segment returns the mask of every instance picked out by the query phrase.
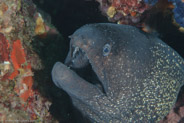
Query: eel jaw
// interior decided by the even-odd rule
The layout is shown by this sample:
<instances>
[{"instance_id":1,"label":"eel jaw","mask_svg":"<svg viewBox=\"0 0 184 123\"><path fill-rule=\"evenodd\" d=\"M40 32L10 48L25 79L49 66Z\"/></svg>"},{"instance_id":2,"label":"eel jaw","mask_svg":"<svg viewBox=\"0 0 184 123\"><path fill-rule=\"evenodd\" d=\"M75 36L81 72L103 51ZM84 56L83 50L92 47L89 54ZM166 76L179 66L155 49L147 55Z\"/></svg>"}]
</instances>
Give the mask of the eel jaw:
<instances>
[{"instance_id":1,"label":"eel jaw","mask_svg":"<svg viewBox=\"0 0 184 123\"><path fill-rule=\"evenodd\" d=\"M92 65L89 58L88 57L86 52L82 49L76 46L72 46L65 61L65 65L67 66L74 71L82 78L86 80L88 82L96 86L104 93L105 93L104 88L101 81L99 79L96 72L93 70Z\"/></svg>"}]
</instances>

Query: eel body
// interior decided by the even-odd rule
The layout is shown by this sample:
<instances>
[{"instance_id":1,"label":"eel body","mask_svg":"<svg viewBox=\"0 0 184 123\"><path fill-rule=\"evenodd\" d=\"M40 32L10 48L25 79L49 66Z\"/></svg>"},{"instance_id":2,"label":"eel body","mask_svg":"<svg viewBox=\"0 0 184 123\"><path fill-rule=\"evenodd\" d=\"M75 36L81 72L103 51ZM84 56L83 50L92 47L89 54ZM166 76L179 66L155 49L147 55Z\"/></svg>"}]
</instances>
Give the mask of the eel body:
<instances>
[{"instance_id":1,"label":"eel body","mask_svg":"<svg viewBox=\"0 0 184 123\"><path fill-rule=\"evenodd\" d=\"M123 122L157 122L167 115L172 107L173 107L180 89L184 82L184 59L175 51L161 40L153 35L147 34L134 27L126 25L121 25L106 23L101 23L99 24L92 24L86 25L80 28L71 36L70 49L65 64L58 62L53 66L52 75L54 84L67 92L71 98L74 105L78 109L93 122L105 123L110 122L114 123ZM90 64L92 69L97 76L101 84L101 87L80 77L75 71L71 70L71 68L77 69L81 69Z\"/></svg>"}]
</instances>

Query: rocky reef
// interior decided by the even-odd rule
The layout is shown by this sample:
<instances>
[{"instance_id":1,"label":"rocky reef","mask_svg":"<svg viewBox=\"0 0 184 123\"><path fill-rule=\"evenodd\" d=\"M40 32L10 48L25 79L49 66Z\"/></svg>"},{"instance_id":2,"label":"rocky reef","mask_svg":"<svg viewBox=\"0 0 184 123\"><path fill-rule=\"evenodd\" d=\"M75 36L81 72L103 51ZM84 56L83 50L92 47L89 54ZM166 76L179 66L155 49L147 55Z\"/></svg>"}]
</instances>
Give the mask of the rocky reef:
<instances>
[{"instance_id":1,"label":"rocky reef","mask_svg":"<svg viewBox=\"0 0 184 123\"><path fill-rule=\"evenodd\" d=\"M177 23L182 27L184 27L184 1L182 0L167 0L173 3L174 7L173 12L174 14L174 18L176 22Z\"/></svg>"},{"instance_id":2,"label":"rocky reef","mask_svg":"<svg viewBox=\"0 0 184 123\"><path fill-rule=\"evenodd\" d=\"M127 0L95 0L100 3L100 9L103 14L103 15L107 16L109 21L118 23L119 24L124 24L133 25L140 28L143 28L143 30L148 32L149 31L147 26L148 26L146 22L150 20L150 15L157 12L158 13L162 12L164 16L165 15L172 14L174 23L176 22L181 30L183 30L184 24L183 26L184 18L183 12L184 10L183 5L184 7L184 2L181 0Z\"/></svg>"},{"instance_id":3,"label":"rocky reef","mask_svg":"<svg viewBox=\"0 0 184 123\"><path fill-rule=\"evenodd\" d=\"M138 24L144 17L143 13L147 10L151 8L152 7L144 3L144 1L140 0L128 0L130 1L124 0L97 0L100 4L100 9L104 15L106 15L108 17L109 21L116 22L119 24L127 24L140 26L142 25Z\"/></svg>"},{"instance_id":4,"label":"rocky reef","mask_svg":"<svg viewBox=\"0 0 184 123\"><path fill-rule=\"evenodd\" d=\"M38 37L44 39L50 34L59 35L56 29L46 22L31 0L1 0L0 3L0 96L0 120L3 122L9 121L16 122L16 121L21 122L23 121L28 122L33 122L47 120L51 121L55 121L49 112L49 108L52 103L42 95L37 87L37 82L35 79L35 71L42 70L44 69L44 65L39 55L35 51L32 44Z\"/></svg>"}]
</instances>

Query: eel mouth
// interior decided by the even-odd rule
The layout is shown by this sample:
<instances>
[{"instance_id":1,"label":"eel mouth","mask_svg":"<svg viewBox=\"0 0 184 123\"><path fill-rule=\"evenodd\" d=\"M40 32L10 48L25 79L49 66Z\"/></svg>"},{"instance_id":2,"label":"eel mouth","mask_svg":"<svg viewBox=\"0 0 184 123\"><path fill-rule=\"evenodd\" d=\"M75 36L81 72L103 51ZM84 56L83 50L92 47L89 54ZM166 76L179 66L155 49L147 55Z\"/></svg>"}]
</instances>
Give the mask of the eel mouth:
<instances>
[{"instance_id":1,"label":"eel mouth","mask_svg":"<svg viewBox=\"0 0 184 123\"><path fill-rule=\"evenodd\" d=\"M65 65L69 67L70 69L74 71L82 78L88 82L92 84L98 88L104 93L105 93L104 88L101 81L99 79L96 72L94 71L91 62L90 64L90 59L88 57L86 52L80 48L78 47L72 46L68 55L65 61Z\"/></svg>"}]
</instances>

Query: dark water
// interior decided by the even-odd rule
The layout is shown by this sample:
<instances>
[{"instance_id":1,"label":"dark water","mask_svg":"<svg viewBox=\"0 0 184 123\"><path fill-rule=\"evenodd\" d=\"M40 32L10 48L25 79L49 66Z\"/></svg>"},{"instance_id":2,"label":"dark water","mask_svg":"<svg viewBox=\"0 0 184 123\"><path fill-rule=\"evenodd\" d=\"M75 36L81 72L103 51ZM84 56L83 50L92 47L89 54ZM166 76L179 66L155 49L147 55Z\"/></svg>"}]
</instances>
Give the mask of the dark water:
<instances>
[{"instance_id":1,"label":"dark water","mask_svg":"<svg viewBox=\"0 0 184 123\"><path fill-rule=\"evenodd\" d=\"M88 122L72 105L71 101L69 97L65 92L58 88L53 85L50 74L53 64L57 61L63 62L68 52L69 44L69 40L68 36L70 35L77 29L83 25L90 23L108 22L107 18L101 14L98 8L98 3L93 0L34 0L33 1L37 6L39 8L50 15L52 24L57 28L62 35L64 39L63 41L58 40L54 42L45 41L45 47L34 45L35 49L39 49L38 53L46 66L48 67L41 71L35 71L35 75L40 75L34 77L38 81L46 81L46 84L40 83L35 84L36 89L38 87L42 94L51 100L52 102L50 109L51 114L62 123L75 123ZM178 31L178 30L171 22L171 16L165 16L161 13L153 13L150 19L147 23L153 28L157 30L158 36L169 45L175 49L183 58L184 56L184 34ZM182 95L183 89L181 90L180 96ZM51 40L55 37L50 37Z\"/></svg>"}]
</instances>

